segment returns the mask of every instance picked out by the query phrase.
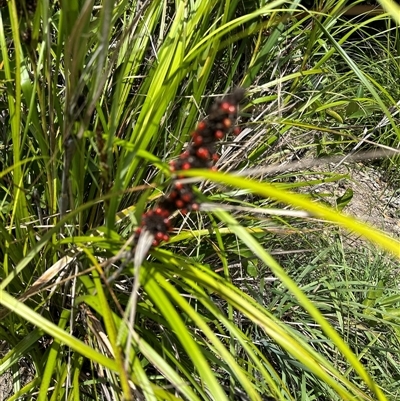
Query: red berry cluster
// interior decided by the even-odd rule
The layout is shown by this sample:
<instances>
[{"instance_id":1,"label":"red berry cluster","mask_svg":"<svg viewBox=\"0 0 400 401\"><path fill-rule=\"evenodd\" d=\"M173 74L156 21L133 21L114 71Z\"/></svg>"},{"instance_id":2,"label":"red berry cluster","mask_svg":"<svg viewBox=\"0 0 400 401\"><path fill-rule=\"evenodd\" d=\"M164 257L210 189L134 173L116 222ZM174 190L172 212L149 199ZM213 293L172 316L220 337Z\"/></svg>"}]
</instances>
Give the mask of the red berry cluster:
<instances>
[{"instance_id":1,"label":"red berry cluster","mask_svg":"<svg viewBox=\"0 0 400 401\"><path fill-rule=\"evenodd\" d=\"M238 127L234 127L234 122L237 115L239 102L243 99L245 91L239 87L231 94L213 104L211 108L207 119L200 122L195 130L192 134L192 139L190 143L179 158L170 162L170 168L172 172L194 168L215 168L214 163L218 160L218 156L216 152L216 142L224 138L227 133L232 132L237 135L239 131ZM168 241L169 237L168 232L172 230L173 226L170 218L174 211L179 210L184 214L191 210L199 210L199 205L196 201L191 185L180 182L179 177L173 184L171 192L160 201L155 209L148 211L143 215L141 227L137 229L136 233L138 237L144 228L154 236L152 245L157 246L163 241Z\"/></svg>"}]
</instances>

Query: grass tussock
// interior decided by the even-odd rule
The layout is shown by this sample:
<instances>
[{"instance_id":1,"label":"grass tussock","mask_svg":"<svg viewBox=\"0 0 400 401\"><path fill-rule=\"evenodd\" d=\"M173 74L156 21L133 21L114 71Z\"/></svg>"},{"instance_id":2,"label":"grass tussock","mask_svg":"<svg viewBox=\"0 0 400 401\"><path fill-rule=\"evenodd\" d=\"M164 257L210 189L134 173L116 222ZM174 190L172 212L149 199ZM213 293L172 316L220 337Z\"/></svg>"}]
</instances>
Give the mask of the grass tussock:
<instances>
[{"instance_id":1,"label":"grass tussock","mask_svg":"<svg viewBox=\"0 0 400 401\"><path fill-rule=\"evenodd\" d=\"M380 170L395 199L398 188L399 43L395 4L381 0L385 13L344 16L352 1L319 2L311 11L301 1L96 1L0 0L0 278L0 338L1 342L0 383L8 400L286 400L397 400L399 396L399 296L398 263L400 244L392 233L386 233L342 212L354 199L350 189L330 203L316 187L333 182L345 186L352 174L330 168L358 162ZM218 152L217 171L193 163L183 171L171 171L170 165L182 167L179 157L186 150L199 152L198 136L191 134L216 102L239 86L246 90L237 122L242 132L235 137L225 137L211 153ZM173 231L153 243L134 239L140 225L176 183L176 174L198 207L183 215L175 203ZM370 161L375 150L387 157Z\"/></svg>"}]
</instances>

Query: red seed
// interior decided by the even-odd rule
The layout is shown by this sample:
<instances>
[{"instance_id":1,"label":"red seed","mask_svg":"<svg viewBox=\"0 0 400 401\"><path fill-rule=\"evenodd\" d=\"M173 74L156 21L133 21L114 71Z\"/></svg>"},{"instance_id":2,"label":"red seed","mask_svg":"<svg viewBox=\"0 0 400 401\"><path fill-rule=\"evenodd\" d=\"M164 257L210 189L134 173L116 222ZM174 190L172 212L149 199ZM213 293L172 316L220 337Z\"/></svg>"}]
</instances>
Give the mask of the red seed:
<instances>
[{"instance_id":1,"label":"red seed","mask_svg":"<svg viewBox=\"0 0 400 401\"><path fill-rule=\"evenodd\" d=\"M211 169L211 171L218 171L218 168L216 166L212 166Z\"/></svg>"},{"instance_id":2,"label":"red seed","mask_svg":"<svg viewBox=\"0 0 400 401\"><path fill-rule=\"evenodd\" d=\"M152 245L153 247L157 247L159 245L159 241L155 239L152 241Z\"/></svg>"},{"instance_id":3,"label":"red seed","mask_svg":"<svg viewBox=\"0 0 400 401\"><path fill-rule=\"evenodd\" d=\"M201 135L197 135L193 137L193 143L198 146L202 144L203 142L203 137Z\"/></svg>"},{"instance_id":4,"label":"red seed","mask_svg":"<svg viewBox=\"0 0 400 401\"><path fill-rule=\"evenodd\" d=\"M224 138L224 132L221 130L216 130L214 135L216 139L220 140Z\"/></svg>"},{"instance_id":5,"label":"red seed","mask_svg":"<svg viewBox=\"0 0 400 401\"><path fill-rule=\"evenodd\" d=\"M194 203L191 205L191 209L194 211L198 211L200 209L200 205L196 203Z\"/></svg>"},{"instance_id":6,"label":"red seed","mask_svg":"<svg viewBox=\"0 0 400 401\"><path fill-rule=\"evenodd\" d=\"M155 236L155 239L158 240L162 240L164 235L162 232L157 232Z\"/></svg>"},{"instance_id":7,"label":"red seed","mask_svg":"<svg viewBox=\"0 0 400 401\"><path fill-rule=\"evenodd\" d=\"M229 113L233 114L234 113L236 112L236 106L232 105L230 105L228 109Z\"/></svg>"},{"instance_id":8,"label":"red seed","mask_svg":"<svg viewBox=\"0 0 400 401\"><path fill-rule=\"evenodd\" d=\"M169 236L170 235L164 234L162 239L164 239L162 240L166 242L169 241Z\"/></svg>"},{"instance_id":9,"label":"red seed","mask_svg":"<svg viewBox=\"0 0 400 401\"><path fill-rule=\"evenodd\" d=\"M201 121L198 125L197 129L200 131L204 130L206 127L206 123L203 121Z\"/></svg>"},{"instance_id":10,"label":"red seed","mask_svg":"<svg viewBox=\"0 0 400 401\"><path fill-rule=\"evenodd\" d=\"M198 157L203 158L201 159L205 159L209 158L210 154L208 150L209 149L202 147L204 148L199 148L196 153Z\"/></svg>"},{"instance_id":11,"label":"red seed","mask_svg":"<svg viewBox=\"0 0 400 401\"><path fill-rule=\"evenodd\" d=\"M165 210L162 210L161 216L165 218L168 218L170 216L170 212L169 211L164 209Z\"/></svg>"},{"instance_id":12,"label":"red seed","mask_svg":"<svg viewBox=\"0 0 400 401\"><path fill-rule=\"evenodd\" d=\"M182 209L185 205L185 202L180 199L178 199L175 203L175 204L178 209Z\"/></svg>"},{"instance_id":13,"label":"red seed","mask_svg":"<svg viewBox=\"0 0 400 401\"><path fill-rule=\"evenodd\" d=\"M175 188L179 191L180 190L182 190L183 186L184 185L180 182L178 180L175 184Z\"/></svg>"},{"instance_id":14,"label":"red seed","mask_svg":"<svg viewBox=\"0 0 400 401\"><path fill-rule=\"evenodd\" d=\"M229 118L225 118L222 123L223 123L223 126L227 129L231 127L232 123L230 119Z\"/></svg>"},{"instance_id":15,"label":"red seed","mask_svg":"<svg viewBox=\"0 0 400 401\"><path fill-rule=\"evenodd\" d=\"M241 130L239 127L235 127L233 130L233 134L237 136L238 135L240 134Z\"/></svg>"},{"instance_id":16,"label":"red seed","mask_svg":"<svg viewBox=\"0 0 400 401\"><path fill-rule=\"evenodd\" d=\"M185 162L184 164L183 162L182 169L183 170L189 170L191 168L191 164L187 162Z\"/></svg>"},{"instance_id":17,"label":"red seed","mask_svg":"<svg viewBox=\"0 0 400 401\"><path fill-rule=\"evenodd\" d=\"M187 194L183 194L181 197L182 200L187 203L191 202L193 198L193 195L190 193L185 193Z\"/></svg>"},{"instance_id":18,"label":"red seed","mask_svg":"<svg viewBox=\"0 0 400 401\"><path fill-rule=\"evenodd\" d=\"M229 102L224 102L222 103L221 103L220 107L223 111L228 112L231 106Z\"/></svg>"},{"instance_id":19,"label":"red seed","mask_svg":"<svg viewBox=\"0 0 400 401\"><path fill-rule=\"evenodd\" d=\"M218 154L214 153L212 156L212 160L215 162L219 160L219 158Z\"/></svg>"}]
</instances>

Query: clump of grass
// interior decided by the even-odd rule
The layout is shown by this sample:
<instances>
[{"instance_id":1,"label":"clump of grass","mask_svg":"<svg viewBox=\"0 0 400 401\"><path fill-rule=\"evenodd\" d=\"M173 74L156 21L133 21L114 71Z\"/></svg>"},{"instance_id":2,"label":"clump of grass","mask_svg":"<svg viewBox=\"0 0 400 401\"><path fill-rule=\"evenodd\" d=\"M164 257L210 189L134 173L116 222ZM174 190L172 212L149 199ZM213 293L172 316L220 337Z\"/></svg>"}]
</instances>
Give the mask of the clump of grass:
<instances>
[{"instance_id":1,"label":"clump of grass","mask_svg":"<svg viewBox=\"0 0 400 401\"><path fill-rule=\"evenodd\" d=\"M299 1L274 1L262 6L257 2L216 1L178 2L95 1L27 4L11 0L0 9L1 86L3 115L0 229L1 234L0 337L10 350L0 361L0 373L15 369L24 357L36 376L27 383L15 372L12 399L184 399L193 400L264 399L396 399L397 287L384 288L393 265L382 257L371 263L371 254L351 253L337 242L330 248L311 233L321 226L309 217L324 220L322 233L339 224L398 256L399 242L358 221L288 190L296 188L293 171L265 177L258 171L268 163L279 164L306 155L334 155L351 152L364 134L353 122L373 132L381 118L387 117L385 144L394 146L398 129L390 107L395 105L389 73L380 82L379 63L368 63L368 54L356 59L346 40L370 22L343 21L339 13L347 3L340 1L313 12L304 13ZM167 245L153 248L136 278L131 259L130 240L143 213L161 197L168 186L168 161L181 154L194 128L216 97L239 85L250 94L242 114L242 132L234 141L222 143L219 172L190 169L181 175L206 181L196 195L206 207L202 213L189 213ZM287 251L304 238L312 258L273 258L274 244ZM396 59L370 36L362 40L385 59L395 73ZM239 285L232 265L259 281L259 287ZM140 284L134 305L130 301L135 278ZM134 307L136 320L129 319ZM358 268L369 261L368 269ZM388 356L384 348L395 350Z\"/></svg>"}]
</instances>

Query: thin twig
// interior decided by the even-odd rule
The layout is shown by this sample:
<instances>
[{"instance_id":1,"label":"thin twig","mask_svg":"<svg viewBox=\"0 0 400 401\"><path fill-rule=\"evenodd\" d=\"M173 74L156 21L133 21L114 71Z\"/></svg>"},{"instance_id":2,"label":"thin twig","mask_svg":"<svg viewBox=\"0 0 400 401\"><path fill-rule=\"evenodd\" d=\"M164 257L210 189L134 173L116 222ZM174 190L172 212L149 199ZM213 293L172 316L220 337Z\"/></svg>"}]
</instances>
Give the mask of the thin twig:
<instances>
[{"instance_id":1,"label":"thin twig","mask_svg":"<svg viewBox=\"0 0 400 401\"><path fill-rule=\"evenodd\" d=\"M354 162L367 160L380 159L397 155L400 155L400 150L382 146L380 150L368 151L349 156L333 156L324 158L303 160L279 165L272 165L265 167L260 167L249 169L245 169L241 171L230 173L233 175L250 177L265 176L269 176L277 174L303 170L308 168L324 166L324 165L341 163L344 159L348 162ZM205 180L201 178L186 178L179 181L183 184L195 183Z\"/></svg>"}]
</instances>

